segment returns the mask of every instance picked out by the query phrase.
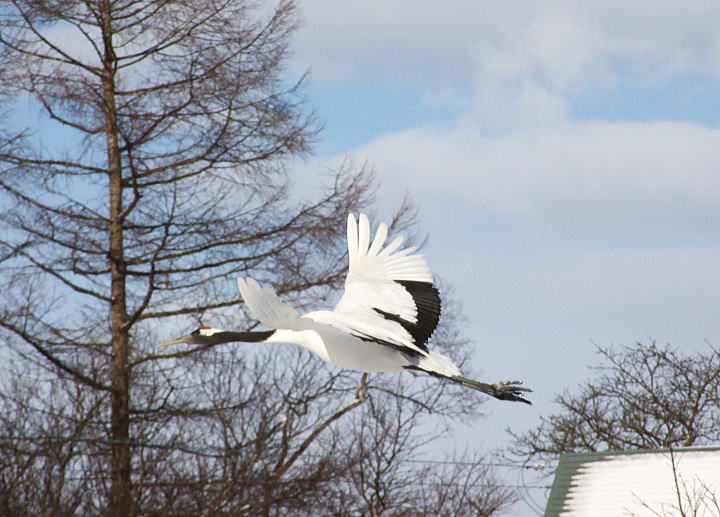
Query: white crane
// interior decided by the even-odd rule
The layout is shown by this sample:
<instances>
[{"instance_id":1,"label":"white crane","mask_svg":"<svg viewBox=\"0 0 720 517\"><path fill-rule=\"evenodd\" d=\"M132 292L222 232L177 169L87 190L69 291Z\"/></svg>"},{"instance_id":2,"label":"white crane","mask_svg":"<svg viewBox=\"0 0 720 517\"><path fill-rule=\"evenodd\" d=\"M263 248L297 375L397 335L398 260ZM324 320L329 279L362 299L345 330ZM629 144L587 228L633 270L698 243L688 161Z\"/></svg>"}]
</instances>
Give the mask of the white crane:
<instances>
[{"instance_id":1,"label":"white crane","mask_svg":"<svg viewBox=\"0 0 720 517\"><path fill-rule=\"evenodd\" d=\"M349 267L343 296L333 310L314 311L300 316L296 310L281 301L272 289L260 285L252 278L237 278L237 284L246 305L259 322L273 330L254 332L234 332L202 326L190 334L157 345L164 346L180 343L197 344L218 344L230 342L260 342L297 344L309 350L324 360L344 368L364 372L389 372L407 370L419 371L475 389L499 399L531 403L521 395L531 389L520 386L521 382L511 381L488 384L465 378L451 359L427 348L426 343L436 328L440 317L441 301L424 257L413 247L401 248L402 235L385 246L388 230L386 223L380 223L372 243L368 218L361 213L358 220L350 213L347 224Z\"/></svg>"}]
</instances>

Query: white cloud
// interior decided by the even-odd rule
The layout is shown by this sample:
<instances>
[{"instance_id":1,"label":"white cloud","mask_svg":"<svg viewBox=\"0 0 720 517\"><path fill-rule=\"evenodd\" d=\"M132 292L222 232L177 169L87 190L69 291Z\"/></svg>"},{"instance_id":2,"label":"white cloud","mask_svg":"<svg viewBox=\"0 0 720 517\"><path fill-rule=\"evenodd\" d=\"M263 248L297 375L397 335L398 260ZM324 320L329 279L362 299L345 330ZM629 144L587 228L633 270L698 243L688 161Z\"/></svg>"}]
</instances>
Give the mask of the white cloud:
<instances>
[{"instance_id":1,"label":"white cloud","mask_svg":"<svg viewBox=\"0 0 720 517\"><path fill-rule=\"evenodd\" d=\"M321 78L337 77L336 71L341 68L348 76L353 75L357 76L371 68L373 74L384 73L398 78L410 75L417 80L429 72L438 70L457 71L466 62L473 17L462 17L463 11L475 11L475 2L468 0L457 1L449 8L434 3L402 1L384 2L363 1L339 4L325 0L308 0L301 4L304 21L304 26L297 36L295 46L301 56L313 66L313 74Z\"/></svg>"},{"instance_id":2,"label":"white cloud","mask_svg":"<svg viewBox=\"0 0 720 517\"><path fill-rule=\"evenodd\" d=\"M564 0L531 3L515 0L501 2L461 0L444 4L402 1L380 3L363 0L339 6L326 0L308 0L302 4L306 25L298 35L296 48L302 61L312 65L313 75L318 80L362 80L368 77L412 86L423 90L428 99L454 98L450 91L466 90L471 84L474 98L471 110L487 124L497 128L513 128L555 120L566 112L564 97L583 89L608 89L628 78L649 84L686 74L720 77L720 11L712 0L681 3L670 0L631 2L616 0L604 2L579 2Z\"/></svg>"},{"instance_id":3,"label":"white cloud","mask_svg":"<svg viewBox=\"0 0 720 517\"><path fill-rule=\"evenodd\" d=\"M368 63L377 68L397 69L399 77L405 74L404 63L424 62L429 69L441 70L449 63L466 69L468 57L473 56L480 70L501 76L511 70L515 76L520 69L538 70L560 86L589 80L588 71L598 73L614 59L648 61L674 72L696 72L720 74L720 11L713 0L681 3L670 0L634 2L611 0L604 2L580 2L561 0L533 3L516 0L502 2L462 0L443 4L406 1L384 2L361 0L340 6L326 0L308 0L302 3L305 25L298 37L298 47L311 61L322 65L327 59L345 61L357 69Z\"/></svg>"},{"instance_id":4,"label":"white cloud","mask_svg":"<svg viewBox=\"0 0 720 517\"><path fill-rule=\"evenodd\" d=\"M446 258L443 267L464 279L465 289L476 294L470 302L475 325L495 333L526 326L535 329L561 328L579 335L580 344L589 344L589 339L623 341L641 339L654 335L660 339L679 337L691 327L694 339L716 338L720 325L715 316L715 301L720 294L720 282L713 280L720 258L720 250L693 246L655 249L575 250L560 247L553 251L516 256L477 252Z\"/></svg>"},{"instance_id":5,"label":"white cloud","mask_svg":"<svg viewBox=\"0 0 720 517\"><path fill-rule=\"evenodd\" d=\"M720 177L717 173L717 165L720 161L720 131L686 123L564 123L527 130L500 137L486 137L470 125L447 130L421 128L380 137L355 151L357 158L370 160L379 170L385 189L390 192L405 189L412 193L422 205L437 210L449 204L474 211L521 215L568 216L582 220L620 219L667 214L671 212L693 210L701 217L720 211Z\"/></svg>"}]
</instances>

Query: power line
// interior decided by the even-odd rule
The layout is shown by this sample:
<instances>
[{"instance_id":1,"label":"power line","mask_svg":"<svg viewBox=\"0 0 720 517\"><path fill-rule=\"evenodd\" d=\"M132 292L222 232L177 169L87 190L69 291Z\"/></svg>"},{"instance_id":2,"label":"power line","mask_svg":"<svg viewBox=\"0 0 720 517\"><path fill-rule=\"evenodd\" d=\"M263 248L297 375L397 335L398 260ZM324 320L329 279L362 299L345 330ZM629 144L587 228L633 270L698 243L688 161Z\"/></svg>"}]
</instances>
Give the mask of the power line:
<instances>
[{"instance_id":1,"label":"power line","mask_svg":"<svg viewBox=\"0 0 720 517\"><path fill-rule=\"evenodd\" d=\"M466 487L489 488L535 489L549 489L551 485L530 485L481 482L450 482L435 481L431 482L424 482L424 486L441 487L447 486ZM196 483L205 485L222 484L226 484L234 480L228 479L189 479L185 478L180 481L175 480L166 482L146 482L143 484L150 485L165 486L169 484ZM66 476L64 480L81 482L94 481L101 481L106 478L95 476ZM332 483L340 483L353 486L354 482L341 479L334 479ZM256 480L256 484L262 484L263 480Z\"/></svg>"},{"instance_id":2,"label":"power line","mask_svg":"<svg viewBox=\"0 0 720 517\"><path fill-rule=\"evenodd\" d=\"M541 517L544 513L544 505L536 501L530 490L534 488L540 488L535 485L529 485L525 479L526 470L518 470L518 482L521 486L518 490L518 494L520 498L537 516ZM543 487L547 489L552 488L549 486Z\"/></svg>"},{"instance_id":3,"label":"power line","mask_svg":"<svg viewBox=\"0 0 720 517\"><path fill-rule=\"evenodd\" d=\"M108 444L126 444L134 447L173 450L191 454L205 455L211 457L221 457L228 455L245 453L246 449L216 446L195 446L179 442L167 443L131 440L117 440L109 438L84 436L70 436L46 434L37 434L33 435L0 435L0 440L8 440L35 441L48 440L86 442ZM492 467L513 468L524 470L534 470L539 471L548 468L543 464L535 464L529 465L525 463L497 462L450 460L412 459L402 459L406 463ZM361 461L370 458L367 456L353 456L348 459ZM316 457L320 456L309 453L308 457ZM533 488L546 488L537 486Z\"/></svg>"}]
</instances>

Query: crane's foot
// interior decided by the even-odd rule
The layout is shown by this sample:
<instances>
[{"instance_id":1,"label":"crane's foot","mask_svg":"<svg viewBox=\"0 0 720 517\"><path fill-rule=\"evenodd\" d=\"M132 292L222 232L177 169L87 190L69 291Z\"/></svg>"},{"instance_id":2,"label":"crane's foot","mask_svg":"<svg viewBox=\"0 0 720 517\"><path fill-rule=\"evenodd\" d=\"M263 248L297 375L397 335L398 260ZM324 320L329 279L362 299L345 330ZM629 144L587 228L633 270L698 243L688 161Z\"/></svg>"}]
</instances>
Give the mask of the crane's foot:
<instances>
[{"instance_id":1,"label":"crane's foot","mask_svg":"<svg viewBox=\"0 0 720 517\"><path fill-rule=\"evenodd\" d=\"M492 385L495 390L495 397L501 400L517 401L532 404L530 401L521 396L525 393L532 392L533 390L529 388L521 386L523 381L501 381Z\"/></svg>"}]
</instances>

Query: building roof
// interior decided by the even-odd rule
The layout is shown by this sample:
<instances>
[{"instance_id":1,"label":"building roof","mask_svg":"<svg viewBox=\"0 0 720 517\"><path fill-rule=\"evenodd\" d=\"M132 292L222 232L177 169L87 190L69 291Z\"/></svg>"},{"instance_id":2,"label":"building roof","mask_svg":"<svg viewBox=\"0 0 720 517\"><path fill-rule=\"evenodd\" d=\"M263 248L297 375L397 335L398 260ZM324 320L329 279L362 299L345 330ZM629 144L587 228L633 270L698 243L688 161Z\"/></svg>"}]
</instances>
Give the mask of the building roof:
<instances>
[{"instance_id":1,"label":"building roof","mask_svg":"<svg viewBox=\"0 0 720 517\"><path fill-rule=\"evenodd\" d=\"M700 517L716 517L720 515L720 447L693 447L688 448L565 454L560 457L544 517L652 517L681 515L679 508L680 504L685 514Z\"/></svg>"}]
</instances>

